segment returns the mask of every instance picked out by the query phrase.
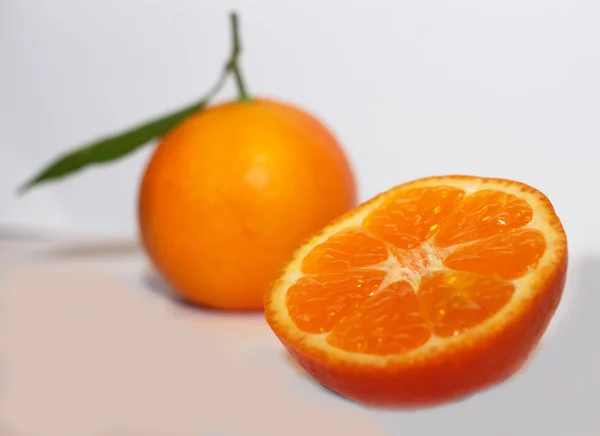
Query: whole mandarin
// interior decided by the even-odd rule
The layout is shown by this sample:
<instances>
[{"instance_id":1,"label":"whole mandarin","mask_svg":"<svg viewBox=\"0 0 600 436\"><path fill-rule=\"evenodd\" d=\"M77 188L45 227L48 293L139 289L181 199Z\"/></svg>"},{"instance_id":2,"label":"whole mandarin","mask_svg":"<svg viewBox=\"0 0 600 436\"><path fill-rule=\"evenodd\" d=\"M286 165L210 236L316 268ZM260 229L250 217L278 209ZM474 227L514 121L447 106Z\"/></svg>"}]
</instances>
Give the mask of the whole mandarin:
<instances>
[{"instance_id":1,"label":"whole mandarin","mask_svg":"<svg viewBox=\"0 0 600 436\"><path fill-rule=\"evenodd\" d=\"M357 197L354 177L346 155L334 137L322 123L301 109L284 103L261 99L245 102L230 102L214 106L189 117L165 136L155 150L144 173L139 194L139 221L141 241L154 266L182 299L193 304L223 309L240 310L263 309L263 294L301 242L333 220L355 206Z\"/></svg>"}]
</instances>

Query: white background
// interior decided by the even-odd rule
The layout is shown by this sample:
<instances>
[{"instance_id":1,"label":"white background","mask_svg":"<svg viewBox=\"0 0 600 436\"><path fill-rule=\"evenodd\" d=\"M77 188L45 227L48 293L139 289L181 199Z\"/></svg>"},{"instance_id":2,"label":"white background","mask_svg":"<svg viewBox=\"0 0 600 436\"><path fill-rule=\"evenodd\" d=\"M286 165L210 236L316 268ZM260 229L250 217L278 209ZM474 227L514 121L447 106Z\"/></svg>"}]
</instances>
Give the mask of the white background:
<instances>
[{"instance_id":1,"label":"white background","mask_svg":"<svg viewBox=\"0 0 600 436\"><path fill-rule=\"evenodd\" d=\"M569 230L595 228L598 216L597 173L600 169L600 3L580 0L509 0L497 3L468 0L414 2L391 0L382 1L178 0L167 1L123 0L3 0L0 4L0 225L41 228L66 234L134 238L136 231L135 203L140 174L149 155L150 147L113 165L86 171L75 177L37 189L22 198L15 197L15 188L59 153L106 133L112 133L196 100L213 84L229 51L228 11L240 11L244 45L243 65L251 92L292 101L320 117L338 136L351 157L359 182L361 200L397 184L419 176L448 173L465 173L513 178L535 185L551 198ZM231 85L220 98L234 96ZM571 242L587 244L589 236Z\"/></svg>"}]
</instances>

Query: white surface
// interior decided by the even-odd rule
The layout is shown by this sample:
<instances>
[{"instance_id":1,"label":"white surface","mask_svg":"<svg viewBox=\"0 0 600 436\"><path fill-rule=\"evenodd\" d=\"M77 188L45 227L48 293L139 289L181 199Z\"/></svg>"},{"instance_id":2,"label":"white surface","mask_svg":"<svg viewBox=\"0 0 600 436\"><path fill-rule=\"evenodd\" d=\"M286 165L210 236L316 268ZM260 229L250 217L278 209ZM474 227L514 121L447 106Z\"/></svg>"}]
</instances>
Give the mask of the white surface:
<instances>
[{"instance_id":1,"label":"white surface","mask_svg":"<svg viewBox=\"0 0 600 436\"><path fill-rule=\"evenodd\" d=\"M600 269L600 252L578 252L571 257L569 277L563 302L540 347L524 370L505 383L469 399L428 410L412 412L369 410L328 392L306 377L293 365L260 315L236 315L192 309L173 302L149 276L145 261L132 243L70 243L0 240L0 434L4 436L238 436L324 435L489 436L597 436L600 432L600 371L600 350L597 345Z\"/></svg>"},{"instance_id":2,"label":"white surface","mask_svg":"<svg viewBox=\"0 0 600 436\"><path fill-rule=\"evenodd\" d=\"M228 12L234 8L240 11L245 52L242 60L251 92L291 100L320 116L339 136L352 158L364 199L401 182L420 176L447 173L469 173L518 179L544 190L555 202L570 231L592 228L600 212L597 202L584 201L585 196L594 196L600 167L600 80L600 25L600 3L593 0L509 0L491 3L472 0L413 2L382 0L368 4L361 0L297 1L265 0L176 0L170 1L122 0L1 0L0 11L0 224L42 227L77 235L132 236L135 232L135 203L138 181L149 150L145 150L113 166L92 170L59 184L47 186L19 200L13 196L15 188L50 159L73 146L191 102L211 87L229 50ZM222 97L234 95L230 86Z\"/></svg>"}]
</instances>

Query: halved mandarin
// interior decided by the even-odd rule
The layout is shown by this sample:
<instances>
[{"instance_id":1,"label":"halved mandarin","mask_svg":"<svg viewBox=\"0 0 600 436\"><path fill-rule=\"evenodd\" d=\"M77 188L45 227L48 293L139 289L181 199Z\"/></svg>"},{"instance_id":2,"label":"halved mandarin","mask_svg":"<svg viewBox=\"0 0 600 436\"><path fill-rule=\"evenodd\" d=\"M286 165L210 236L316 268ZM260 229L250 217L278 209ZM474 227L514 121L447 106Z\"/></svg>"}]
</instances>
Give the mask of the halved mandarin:
<instances>
[{"instance_id":1,"label":"halved mandarin","mask_svg":"<svg viewBox=\"0 0 600 436\"><path fill-rule=\"evenodd\" d=\"M550 201L539 191L522 183L507 180L466 176L447 176L421 179L394 188L359 206L334 222L300 248L281 276L265 296L265 319L289 352L307 372L323 385L344 396L369 405L415 407L435 404L466 396L505 380L522 366L542 336L558 305L564 288L567 265L567 246L566 235Z\"/></svg>"}]
</instances>

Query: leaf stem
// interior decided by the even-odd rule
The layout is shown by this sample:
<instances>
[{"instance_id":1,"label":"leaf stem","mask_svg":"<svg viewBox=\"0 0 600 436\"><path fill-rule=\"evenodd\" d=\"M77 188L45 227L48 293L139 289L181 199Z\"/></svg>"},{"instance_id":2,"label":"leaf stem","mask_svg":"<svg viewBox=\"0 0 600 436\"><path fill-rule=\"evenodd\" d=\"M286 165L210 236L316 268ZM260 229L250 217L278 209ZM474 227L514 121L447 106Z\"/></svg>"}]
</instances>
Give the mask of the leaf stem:
<instances>
[{"instance_id":1,"label":"leaf stem","mask_svg":"<svg viewBox=\"0 0 600 436\"><path fill-rule=\"evenodd\" d=\"M239 33L239 22L237 13L234 12L230 14L230 18L232 34L232 53L225 69L233 74L238 92L238 99L241 101L250 101L251 99L246 89L240 66L238 61L242 50Z\"/></svg>"},{"instance_id":2,"label":"leaf stem","mask_svg":"<svg viewBox=\"0 0 600 436\"><path fill-rule=\"evenodd\" d=\"M239 101L252 101L246 90L238 61L241 53L238 18L236 12L230 14L233 41L231 55L221 72L220 76L208 93L205 98L189 106L174 112L149 121L123 132L100 139L64 154L58 157L20 187L17 192L22 195L34 186L67 176L93 165L105 164L123 157L154 140L160 138L192 114L202 110L207 106L220 90L230 74L234 76L239 95Z\"/></svg>"}]
</instances>

